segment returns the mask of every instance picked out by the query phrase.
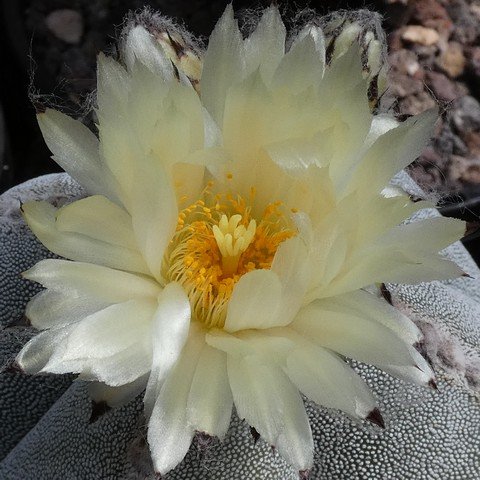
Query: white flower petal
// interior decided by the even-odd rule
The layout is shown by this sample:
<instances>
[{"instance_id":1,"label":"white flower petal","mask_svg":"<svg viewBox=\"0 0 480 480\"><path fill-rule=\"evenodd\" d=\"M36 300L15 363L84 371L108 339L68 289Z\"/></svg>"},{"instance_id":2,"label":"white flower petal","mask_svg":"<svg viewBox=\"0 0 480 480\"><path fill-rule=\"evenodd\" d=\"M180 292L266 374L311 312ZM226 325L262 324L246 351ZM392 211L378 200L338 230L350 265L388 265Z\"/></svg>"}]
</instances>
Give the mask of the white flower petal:
<instances>
[{"instance_id":1,"label":"white flower petal","mask_svg":"<svg viewBox=\"0 0 480 480\"><path fill-rule=\"evenodd\" d=\"M354 315L362 316L378 322L394 331L405 342L412 345L420 341L422 337L421 332L415 324L398 310L390 305L382 298L362 290L359 290L327 299L332 307L337 303L339 309Z\"/></svg>"},{"instance_id":2,"label":"white flower petal","mask_svg":"<svg viewBox=\"0 0 480 480\"><path fill-rule=\"evenodd\" d=\"M259 69L265 82L268 83L271 79L285 52L285 48L286 30L277 7L272 5L264 10L259 22L256 28L246 40L244 45L246 66L245 70L246 76L257 69Z\"/></svg>"},{"instance_id":3,"label":"white flower petal","mask_svg":"<svg viewBox=\"0 0 480 480\"><path fill-rule=\"evenodd\" d=\"M22 211L25 219L32 231L37 237L49 250L58 255L74 260L96 264L105 265L111 267L134 272L147 273L148 269L138 250L125 247L116 243L111 243L88 236L80 231L70 232L62 232L57 228L56 221L57 210L47 202L42 201L38 202L33 201L22 205Z\"/></svg>"},{"instance_id":4,"label":"white flower petal","mask_svg":"<svg viewBox=\"0 0 480 480\"><path fill-rule=\"evenodd\" d=\"M227 358L225 353L209 346L205 345L198 360L187 403L187 416L188 422L195 430L219 437L221 439L225 436L230 423L233 403L233 399L228 380L227 369Z\"/></svg>"},{"instance_id":5,"label":"white flower petal","mask_svg":"<svg viewBox=\"0 0 480 480\"><path fill-rule=\"evenodd\" d=\"M438 117L438 112L435 108L424 112L419 115L411 117L396 127L390 129L376 140L363 157L357 169L353 171L346 193L359 190L366 195L379 193L388 183L393 176L416 159L420 154L433 134L434 125Z\"/></svg>"},{"instance_id":6,"label":"white flower petal","mask_svg":"<svg viewBox=\"0 0 480 480\"><path fill-rule=\"evenodd\" d=\"M26 307L25 315L34 327L41 330L45 329L61 327L74 323L106 307L111 303L100 299L87 296L78 296L67 293L51 290L45 290L34 296L29 302Z\"/></svg>"},{"instance_id":7,"label":"white flower petal","mask_svg":"<svg viewBox=\"0 0 480 480\"><path fill-rule=\"evenodd\" d=\"M335 355L319 346L300 344L298 348L293 351L287 358L286 372L290 379L304 395L318 404L328 408L339 409L354 418L365 418L375 407L375 402L368 388L352 369L348 366Z\"/></svg>"},{"instance_id":8,"label":"white flower petal","mask_svg":"<svg viewBox=\"0 0 480 480\"><path fill-rule=\"evenodd\" d=\"M200 353L205 344L202 334L193 329L178 361L167 377L161 389L156 397L154 407L148 425L148 441L152 456L155 471L163 475L173 468L183 459L189 448L194 434L194 428L187 422L187 403L191 385Z\"/></svg>"},{"instance_id":9,"label":"white flower petal","mask_svg":"<svg viewBox=\"0 0 480 480\"><path fill-rule=\"evenodd\" d=\"M131 300L126 302L112 305L85 318L74 326L65 343L65 350L61 358L66 361L78 359L105 358L114 355L149 336L151 322L155 309L155 304L151 301L137 302L139 301Z\"/></svg>"},{"instance_id":10,"label":"white flower petal","mask_svg":"<svg viewBox=\"0 0 480 480\"><path fill-rule=\"evenodd\" d=\"M205 55L201 81L201 94L202 102L218 125L222 125L224 107L226 95L230 86L242 79L244 66L243 40L237 22L234 18L232 4L226 7L225 11L211 34L207 51Z\"/></svg>"},{"instance_id":11,"label":"white flower petal","mask_svg":"<svg viewBox=\"0 0 480 480\"><path fill-rule=\"evenodd\" d=\"M136 343L121 351L109 357L98 359L93 359L88 362L89 367L86 371L90 373L95 379L108 385L117 387L130 384L138 379L147 375L151 367L152 355L151 357L152 347L149 339L143 339L143 341Z\"/></svg>"},{"instance_id":12,"label":"white flower petal","mask_svg":"<svg viewBox=\"0 0 480 480\"><path fill-rule=\"evenodd\" d=\"M144 401L147 418L152 410L165 378L179 357L188 335L190 324L191 313L189 300L182 286L177 283L168 283L158 298L158 306L154 315L152 327L153 355L153 361Z\"/></svg>"},{"instance_id":13,"label":"white flower petal","mask_svg":"<svg viewBox=\"0 0 480 480\"><path fill-rule=\"evenodd\" d=\"M88 389L91 399L97 403L104 402L112 408L120 407L130 402L144 390L148 379L148 375L143 375L131 383L116 387L113 387L100 382L88 382Z\"/></svg>"},{"instance_id":14,"label":"white flower petal","mask_svg":"<svg viewBox=\"0 0 480 480\"><path fill-rule=\"evenodd\" d=\"M259 362L257 357L249 356L240 358L229 356L227 361L229 378L234 400L238 415L254 427L267 442L276 447L289 463L293 465L299 470L309 469L313 463L313 441L307 415L301 397L296 389L281 370L276 367Z\"/></svg>"},{"instance_id":15,"label":"white flower petal","mask_svg":"<svg viewBox=\"0 0 480 480\"><path fill-rule=\"evenodd\" d=\"M320 298L332 296L362 288L374 283L417 283L459 277L464 272L454 263L435 253L433 253L444 248L463 235L464 223L456 219L438 217L395 227L365 247L352 254L343 267L343 272L336 276L328 286L320 287L309 294L309 298Z\"/></svg>"},{"instance_id":16,"label":"white flower petal","mask_svg":"<svg viewBox=\"0 0 480 480\"><path fill-rule=\"evenodd\" d=\"M323 76L325 52L323 36L320 30L313 26L293 43L290 49L283 58L276 71L273 80L273 86L279 88L283 87L287 88L289 92L296 94L311 86L317 87L320 83Z\"/></svg>"},{"instance_id":17,"label":"white flower petal","mask_svg":"<svg viewBox=\"0 0 480 480\"><path fill-rule=\"evenodd\" d=\"M132 344L112 355L99 358L94 357L86 358L73 358L69 359L65 357L68 347L65 342L58 345L52 354L48 362L40 372L56 373L54 374L80 373L79 378L83 380L101 382L113 387L121 386L132 383L149 372L152 359L152 348L150 338L145 336L139 341Z\"/></svg>"},{"instance_id":18,"label":"white flower petal","mask_svg":"<svg viewBox=\"0 0 480 480\"><path fill-rule=\"evenodd\" d=\"M165 166L183 161L191 152L204 147L205 131L204 123L205 119L204 111L197 93L193 88L173 83L162 83L157 76L141 65L136 65L132 74L131 87L131 92L128 99L128 126L138 141L141 149L141 155L136 161L141 163L148 160L152 157L158 162Z\"/></svg>"},{"instance_id":19,"label":"white flower petal","mask_svg":"<svg viewBox=\"0 0 480 480\"><path fill-rule=\"evenodd\" d=\"M80 296L84 295L108 303L115 303L124 302L131 299L155 299L161 290L157 283L145 277L124 272L97 265L53 259L47 259L39 262L23 274L25 278L37 282L50 289L64 293L65 295Z\"/></svg>"},{"instance_id":20,"label":"white flower petal","mask_svg":"<svg viewBox=\"0 0 480 480\"><path fill-rule=\"evenodd\" d=\"M362 362L379 366L385 365L414 366L415 364L405 343L392 330L369 318L359 315L338 303L331 304L328 299L315 301L300 311L292 325L303 337L308 338L321 346Z\"/></svg>"},{"instance_id":21,"label":"white flower petal","mask_svg":"<svg viewBox=\"0 0 480 480\"><path fill-rule=\"evenodd\" d=\"M172 63L166 56L161 48L149 32L142 25L137 25L128 32L125 40L123 54L125 62L129 70L132 71L137 60L165 81L171 81L174 77L174 71Z\"/></svg>"},{"instance_id":22,"label":"white flower petal","mask_svg":"<svg viewBox=\"0 0 480 480\"><path fill-rule=\"evenodd\" d=\"M432 386L432 380L434 383L435 375L431 368L421 354L413 347L409 347L412 358L414 358L416 365L413 367L409 366L384 365L380 368L386 372L398 378L405 380L405 381L415 383L422 386Z\"/></svg>"},{"instance_id":23,"label":"white flower petal","mask_svg":"<svg viewBox=\"0 0 480 480\"><path fill-rule=\"evenodd\" d=\"M27 342L27 343L18 354L16 360L21 369L28 373L34 374L40 372L48 362L51 356L59 344L61 344L71 331L72 326L68 326L60 328L49 330L40 333Z\"/></svg>"},{"instance_id":24,"label":"white flower petal","mask_svg":"<svg viewBox=\"0 0 480 480\"><path fill-rule=\"evenodd\" d=\"M103 118L125 117L127 115L126 104L130 89L129 83L130 81L128 73L122 65L113 58L100 53L97 59L97 96L98 114Z\"/></svg>"},{"instance_id":25,"label":"white flower petal","mask_svg":"<svg viewBox=\"0 0 480 480\"><path fill-rule=\"evenodd\" d=\"M111 174L101 163L99 155L99 143L97 137L83 124L58 111L51 109L46 109L46 111L37 115L38 122L47 146L53 154L53 159L91 194L102 194L117 202L118 189Z\"/></svg>"},{"instance_id":26,"label":"white flower petal","mask_svg":"<svg viewBox=\"0 0 480 480\"><path fill-rule=\"evenodd\" d=\"M227 332L235 332L243 329L254 328L269 328L276 325L279 307L283 288L278 276L272 270L255 270L242 276L235 286L228 305L227 316L224 328Z\"/></svg>"},{"instance_id":27,"label":"white flower petal","mask_svg":"<svg viewBox=\"0 0 480 480\"><path fill-rule=\"evenodd\" d=\"M317 287L329 284L332 279L338 275L345 261L348 251L348 244L338 221L338 216L336 211L325 218L317 225L313 234L313 240L311 244L310 250L311 274L312 272L311 284L312 288Z\"/></svg>"},{"instance_id":28,"label":"white flower petal","mask_svg":"<svg viewBox=\"0 0 480 480\"><path fill-rule=\"evenodd\" d=\"M303 173L311 164L320 167L325 166L328 161L325 155L325 143L328 142L328 133L320 132L312 138L295 138L269 144L266 148L266 150L273 161L293 175Z\"/></svg>"},{"instance_id":29,"label":"white flower petal","mask_svg":"<svg viewBox=\"0 0 480 480\"><path fill-rule=\"evenodd\" d=\"M113 245L117 245L134 250L138 249L137 248L132 226L131 217L125 210L102 196L91 196L74 202L59 209L56 216L56 228L61 232L80 233L94 239L102 241Z\"/></svg>"},{"instance_id":30,"label":"white flower petal","mask_svg":"<svg viewBox=\"0 0 480 480\"><path fill-rule=\"evenodd\" d=\"M137 171L132 183L131 207L130 212L132 216L133 229L140 249L151 273L157 280L161 281L161 266L166 248L175 231L178 217L177 203L171 180L163 167L151 158L142 164L142 168Z\"/></svg>"},{"instance_id":31,"label":"white flower petal","mask_svg":"<svg viewBox=\"0 0 480 480\"><path fill-rule=\"evenodd\" d=\"M280 301L280 307L277 311L277 317L268 325L271 327L276 327L288 325L291 322L303 303L305 294L310 282L311 269L310 260L307 247L304 240L298 236L282 242L278 248L271 266L271 271L277 274L282 286L282 291Z\"/></svg>"},{"instance_id":32,"label":"white flower petal","mask_svg":"<svg viewBox=\"0 0 480 480\"><path fill-rule=\"evenodd\" d=\"M381 136L390 130L397 127L399 124L398 120L394 119L396 118L390 114L386 113L381 113L376 115L372 118L372 122L370 126L370 130L367 137L365 141L366 146L370 146Z\"/></svg>"}]
</instances>

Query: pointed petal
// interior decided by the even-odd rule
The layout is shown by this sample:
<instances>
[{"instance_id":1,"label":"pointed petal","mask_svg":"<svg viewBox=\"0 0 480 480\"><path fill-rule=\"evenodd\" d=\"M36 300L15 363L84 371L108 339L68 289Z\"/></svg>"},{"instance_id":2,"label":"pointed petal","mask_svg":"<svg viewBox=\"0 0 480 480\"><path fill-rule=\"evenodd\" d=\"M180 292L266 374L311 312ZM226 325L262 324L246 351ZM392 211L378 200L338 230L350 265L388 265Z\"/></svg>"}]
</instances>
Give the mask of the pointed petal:
<instances>
[{"instance_id":1,"label":"pointed petal","mask_svg":"<svg viewBox=\"0 0 480 480\"><path fill-rule=\"evenodd\" d=\"M153 410L151 414L148 426L148 439L155 471L163 475L173 468L183 459L189 448L194 434L194 428L187 422L187 402L198 358L204 345L203 335L199 335L199 332L192 329L191 333L180 358L168 375L156 398Z\"/></svg>"},{"instance_id":2,"label":"pointed petal","mask_svg":"<svg viewBox=\"0 0 480 480\"><path fill-rule=\"evenodd\" d=\"M304 395L318 404L328 408L339 409L343 411L354 418L365 418L375 407L375 402L368 388L358 376L342 361L338 357L327 350L313 345L301 345L287 357L286 372L290 379Z\"/></svg>"},{"instance_id":3,"label":"pointed petal","mask_svg":"<svg viewBox=\"0 0 480 480\"><path fill-rule=\"evenodd\" d=\"M131 299L155 299L160 291L160 285L148 278L120 271L97 265L53 259L47 259L39 262L29 270L23 273L24 278L40 283L45 287L71 296L87 296L108 303L115 303L124 302Z\"/></svg>"},{"instance_id":4,"label":"pointed petal","mask_svg":"<svg viewBox=\"0 0 480 480\"><path fill-rule=\"evenodd\" d=\"M114 355L149 336L150 326L156 305L152 302L140 302L132 300L126 302L112 305L87 317L74 326L65 343L65 351L61 358L66 361L85 358L104 358Z\"/></svg>"},{"instance_id":5,"label":"pointed petal","mask_svg":"<svg viewBox=\"0 0 480 480\"><path fill-rule=\"evenodd\" d=\"M136 61L140 62L166 82L174 79L174 72L172 62L167 58L162 49L148 31L142 25L137 25L129 31L126 37L123 51L124 59L129 71L132 71Z\"/></svg>"},{"instance_id":6,"label":"pointed petal","mask_svg":"<svg viewBox=\"0 0 480 480\"><path fill-rule=\"evenodd\" d=\"M324 66L325 51L323 35L320 29L315 27L311 27L300 35L292 45L290 49L283 58L276 71L272 82L274 87L286 87L290 93L296 94L304 90L310 86L318 86L323 76Z\"/></svg>"},{"instance_id":7,"label":"pointed petal","mask_svg":"<svg viewBox=\"0 0 480 480\"><path fill-rule=\"evenodd\" d=\"M267 442L278 448L281 455L299 470L309 469L313 463L313 441L307 415L301 397L296 389L281 370L276 367L261 363L254 357L250 356L237 358L229 356L227 361L229 378L234 400L238 415L254 427Z\"/></svg>"},{"instance_id":8,"label":"pointed petal","mask_svg":"<svg viewBox=\"0 0 480 480\"><path fill-rule=\"evenodd\" d=\"M74 260L97 264L134 272L147 273L148 269L144 260L137 249L128 248L117 243L115 238L110 239L116 243L111 243L86 235L80 231L71 232L67 231L63 232L59 230L56 223L57 209L45 201L38 202L34 201L22 204L22 211L25 219L32 231L37 237L49 250L58 255ZM103 231L104 237L109 233Z\"/></svg>"},{"instance_id":9,"label":"pointed petal","mask_svg":"<svg viewBox=\"0 0 480 480\"><path fill-rule=\"evenodd\" d=\"M97 240L135 250L137 247L132 227L132 223L130 215L122 208L102 196L91 196L86 198L76 201L59 209L56 216L56 228L62 232L80 233Z\"/></svg>"},{"instance_id":10,"label":"pointed petal","mask_svg":"<svg viewBox=\"0 0 480 480\"><path fill-rule=\"evenodd\" d=\"M277 7L272 5L264 10L261 18L256 28L245 41L245 48L246 74L248 75L258 68L260 68L261 76L267 84L272 77L285 52L286 30Z\"/></svg>"},{"instance_id":11,"label":"pointed petal","mask_svg":"<svg viewBox=\"0 0 480 480\"><path fill-rule=\"evenodd\" d=\"M318 289L312 297L317 298L337 295L370 285L374 283L409 283L409 284L454 278L462 275L463 271L456 264L434 252L444 248L456 240L460 239L464 231L464 223L456 219L437 217L395 227L366 247L359 249L345 264L342 272L328 285Z\"/></svg>"},{"instance_id":12,"label":"pointed petal","mask_svg":"<svg viewBox=\"0 0 480 480\"><path fill-rule=\"evenodd\" d=\"M97 137L83 124L55 110L46 109L46 111L37 115L38 122L46 143L53 155L53 159L69 174L83 186L91 194L102 194L113 200L117 200L117 190L116 185L110 173L102 166L99 155L99 143Z\"/></svg>"},{"instance_id":13,"label":"pointed petal","mask_svg":"<svg viewBox=\"0 0 480 480\"><path fill-rule=\"evenodd\" d=\"M350 182L346 192L350 192L358 189L364 192L379 193L388 183L394 175L414 161L420 154L433 134L434 125L438 117L438 112L435 108L424 112L419 115L411 117L396 127L390 129L376 140L364 156L358 168L352 173ZM370 175L373 170L375 175Z\"/></svg>"},{"instance_id":14,"label":"pointed petal","mask_svg":"<svg viewBox=\"0 0 480 480\"><path fill-rule=\"evenodd\" d=\"M152 339L153 343L153 362L144 400L146 415L150 414L165 378L179 357L188 335L190 324L191 313L189 300L182 286L177 283L169 283L158 297L158 306L153 319Z\"/></svg>"},{"instance_id":15,"label":"pointed petal","mask_svg":"<svg viewBox=\"0 0 480 480\"><path fill-rule=\"evenodd\" d=\"M27 304L25 314L35 328L41 330L66 326L79 321L84 318L100 310L109 306L109 302L95 298L84 296L79 296L51 290L45 290L34 296Z\"/></svg>"},{"instance_id":16,"label":"pointed petal","mask_svg":"<svg viewBox=\"0 0 480 480\"><path fill-rule=\"evenodd\" d=\"M218 125L222 125L225 100L229 87L242 79L244 66L243 40L233 13L233 6L229 4L212 32L205 57L201 80L201 94L202 102Z\"/></svg>"},{"instance_id":17,"label":"pointed petal","mask_svg":"<svg viewBox=\"0 0 480 480\"><path fill-rule=\"evenodd\" d=\"M71 330L71 326L48 330L40 333L28 341L16 357L16 361L22 370L23 370L27 373L34 374L40 372L48 362L51 356L59 344L67 337Z\"/></svg>"},{"instance_id":18,"label":"pointed petal","mask_svg":"<svg viewBox=\"0 0 480 480\"><path fill-rule=\"evenodd\" d=\"M227 316L224 328L227 332L235 332L239 330L251 328L268 328L276 324L279 304L281 300L282 286L278 276L272 270L255 270L242 276L234 288L233 292L228 305Z\"/></svg>"},{"instance_id":19,"label":"pointed petal","mask_svg":"<svg viewBox=\"0 0 480 480\"><path fill-rule=\"evenodd\" d=\"M359 290L334 297L329 298L329 303L332 307L337 304L336 308L340 311L349 312L349 314L361 316L374 320L389 328L394 332L408 344L412 345L420 341L422 337L421 332L415 324L398 310L390 305L382 298L362 290Z\"/></svg>"},{"instance_id":20,"label":"pointed petal","mask_svg":"<svg viewBox=\"0 0 480 480\"><path fill-rule=\"evenodd\" d=\"M233 400L228 380L227 369L227 357L225 353L209 346L205 345L199 358L193 379L187 403L187 421L196 430L222 439L225 435L229 426L232 412Z\"/></svg>"},{"instance_id":21,"label":"pointed petal","mask_svg":"<svg viewBox=\"0 0 480 480\"><path fill-rule=\"evenodd\" d=\"M126 108L127 101L130 89L130 79L128 73L122 65L111 57L106 56L101 52L97 59L97 96L98 114L103 118L111 119L117 117L124 117L128 114Z\"/></svg>"},{"instance_id":22,"label":"pointed petal","mask_svg":"<svg viewBox=\"0 0 480 480\"><path fill-rule=\"evenodd\" d=\"M405 343L390 329L367 317L356 315L348 307L344 307L338 303L332 305L328 299L323 299L312 303L300 311L292 325L303 337L308 338L320 345L343 355L363 362L381 367L385 364L403 366L414 366L415 364Z\"/></svg>"}]
</instances>

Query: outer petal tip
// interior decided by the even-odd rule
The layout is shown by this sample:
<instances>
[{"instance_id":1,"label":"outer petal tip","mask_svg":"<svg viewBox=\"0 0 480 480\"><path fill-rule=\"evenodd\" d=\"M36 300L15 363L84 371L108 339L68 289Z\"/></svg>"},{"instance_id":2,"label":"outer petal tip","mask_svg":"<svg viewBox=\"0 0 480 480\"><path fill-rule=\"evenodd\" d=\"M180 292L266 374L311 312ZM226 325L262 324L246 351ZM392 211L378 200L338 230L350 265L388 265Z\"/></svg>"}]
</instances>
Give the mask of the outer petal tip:
<instances>
[{"instance_id":1,"label":"outer petal tip","mask_svg":"<svg viewBox=\"0 0 480 480\"><path fill-rule=\"evenodd\" d=\"M255 445L256 445L260 437L260 435L256 429L252 426L250 426L250 433L253 439Z\"/></svg>"},{"instance_id":2,"label":"outer petal tip","mask_svg":"<svg viewBox=\"0 0 480 480\"><path fill-rule=\"evenodd\" d=\"M371 423L378 426L383 429L385 429L385 422L379 410L376 406L366 417L365 419Z\"/></svg>"},{"instance_id":3,"label":"outer petal tip","mask_svg":"<svg viewBox=\"0 0 480 480\"><path fill-rule=\"evenodd\" d=\"M438 391L438 387L436 382L433 378L429 380L428 385L430 388L436 391Z\"/></svg>"}]
</instances>

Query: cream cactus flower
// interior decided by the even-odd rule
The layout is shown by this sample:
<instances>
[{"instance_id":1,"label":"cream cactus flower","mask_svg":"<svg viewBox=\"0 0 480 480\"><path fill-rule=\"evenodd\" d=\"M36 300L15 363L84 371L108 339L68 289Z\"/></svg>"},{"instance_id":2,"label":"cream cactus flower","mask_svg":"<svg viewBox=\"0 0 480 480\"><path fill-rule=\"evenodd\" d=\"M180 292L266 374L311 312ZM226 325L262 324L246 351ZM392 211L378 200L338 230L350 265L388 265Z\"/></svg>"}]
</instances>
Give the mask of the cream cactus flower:
<instances>
[{"instance_id":1,"label":"cream cactus flower","mask_svg":"<svg viewBox=\"0 0 480 480\"><path fill-rule=\"evenodd\" d=\"M307 471L313 464L313 440L301 394L322 406L343 411L352 418L384 423L367 386L344 360L351 357L423 386L433 382L433 372L413 346L422 337L416 326L382 299L374 285L384 282L414 283L458 276L463 271L437 253L463 235L463 222L439 217L407 224L401 223L429 204L412 200L389 184L390 179L418 156L432 132L437 113L430 111L400 123L389 113L371 113L371 85L379 76L366 71L361 57L366 50L369 64L381 68L378 41L363 33L363 42L377 42L366 49L351 22L338 50L317 24L309 24L286 43L286 29L275 6L265 9L256 29L244 39L229 6L213 31L206 53L184 53L187 48L169 35L157 37L139 25L128 30L121 62L102 55L98 56L97 136L80 123L51 108L38 115L39 125L55 159L90 195L58 209L44 201L23 204L24 220L49 251L66 258L42 260L23 275L47 288L30 300L26 314L41 332L22 349L16 361L26 372L79 373L79 378L92 381L92 395L117 406L144 391L149 443L155 470L163 475L183 460L196 431L223 438L229 426L232 408L299 471Z\"/></svg>"}]
</instances>

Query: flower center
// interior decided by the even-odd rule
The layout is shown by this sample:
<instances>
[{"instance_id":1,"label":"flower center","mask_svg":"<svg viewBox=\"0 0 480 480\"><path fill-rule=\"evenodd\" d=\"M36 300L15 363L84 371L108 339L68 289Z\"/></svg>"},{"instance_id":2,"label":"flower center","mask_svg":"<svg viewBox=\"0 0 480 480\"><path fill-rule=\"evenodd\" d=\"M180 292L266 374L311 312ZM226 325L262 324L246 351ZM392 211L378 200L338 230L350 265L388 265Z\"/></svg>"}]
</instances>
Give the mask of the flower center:
<instances>
[{"instance_id":1,"label":"flower center","mask_svg":"<svg viewBox=\"0 0 480 480\"><path fill-rule=\"evenodd\" d=\"M202 322L208 327L223 327L229 300L235 285L244 274L256 269L269 269L278 247L282 242L296 234L284 212L281 202L276 202L267 206L263 214L258 220L251 218L251 209L242 197L234 198L230 195L213 195L207 190L202 199L183 209L179 214L176 233L171 241L164 260L162 274L167 281L177 281L183 285L190 299L193 319Z\"/></svg>"}]
</instances>

